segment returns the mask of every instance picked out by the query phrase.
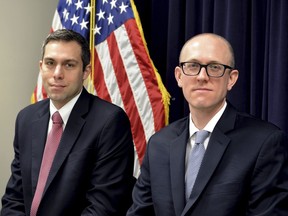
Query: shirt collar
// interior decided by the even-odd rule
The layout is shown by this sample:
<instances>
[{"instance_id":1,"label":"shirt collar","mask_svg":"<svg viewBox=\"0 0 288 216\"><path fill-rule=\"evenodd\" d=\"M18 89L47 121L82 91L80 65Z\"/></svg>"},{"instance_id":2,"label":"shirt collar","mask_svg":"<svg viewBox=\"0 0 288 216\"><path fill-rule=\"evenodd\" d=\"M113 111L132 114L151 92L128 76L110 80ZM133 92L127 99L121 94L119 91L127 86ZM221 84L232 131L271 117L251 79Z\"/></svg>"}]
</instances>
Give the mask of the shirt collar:
<instances>
[{"instance_id":1,"label":"shirt collar","mask_svg":"<svg viewBox=\"0 0 288 216\"><path fill-rule=\"evenodd\" d=\"M74 97L60 109L58 111L57 109L51 101L50 99L50 117L57 111L59 112L62 118L63 122L63 127L67 126L66 125L71 112L78 99L79 98L82 91L81 89L81 92Z\"/></svg>"},{"instance_id":2,"label":"shirt collar","mask_svg":"<svg viewBox=\"0 0 288 216\"><path fill-rule=\"evenodd\" d=\"M208 131L208 132L212 133L217 123L221 117L227 106L227 103L226 100L223 106L213 117L206 125L203 129L204 130ZM189 131L190 137L196 132L200 130L193 124L192 117L190 112L189 117Z\"/></svg>"}]
</instances>

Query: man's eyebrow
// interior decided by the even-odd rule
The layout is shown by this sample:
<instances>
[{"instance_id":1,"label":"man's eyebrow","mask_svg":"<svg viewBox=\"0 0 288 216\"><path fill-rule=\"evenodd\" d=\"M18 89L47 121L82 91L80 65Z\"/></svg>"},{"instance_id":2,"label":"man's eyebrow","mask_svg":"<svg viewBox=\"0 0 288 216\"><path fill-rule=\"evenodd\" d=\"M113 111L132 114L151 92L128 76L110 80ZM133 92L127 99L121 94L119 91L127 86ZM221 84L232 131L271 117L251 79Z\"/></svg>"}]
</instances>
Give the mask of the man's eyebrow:
<instances>
[{"instance_id":1,"label":"man's eyebrow","mask_svg":"<svg viewBox=\"0 0 288 216\"><path fill-rule=\"evenodd\" d=\"M80 62L78 60L72 59L67 59L62 62L67 63L73 63L77 64Z\"/></svg>"},{"instance_id":2,"label":"man's eyebrow","mask_svg":"<svg viewBox=\"0 0 288 216\"><path fill-rule=\"evenodd\" d=\"M44 57L43 60L55 60L51 57Z\"/></svg>"},{"instance_id":3,"label":"man's eyebrow","mask_svg":"<svg viewBox=\"0 0 288 216\"><path fill-rule=\"evenodd\" d=\"M75 59L66 59L62 62L66 63L67 62L73 62L78 63L79 61ZM42 59L46 61L48 60L49 62L49 60L56 61L53 57L46 57Z\"/></svg>"}]
</instances>

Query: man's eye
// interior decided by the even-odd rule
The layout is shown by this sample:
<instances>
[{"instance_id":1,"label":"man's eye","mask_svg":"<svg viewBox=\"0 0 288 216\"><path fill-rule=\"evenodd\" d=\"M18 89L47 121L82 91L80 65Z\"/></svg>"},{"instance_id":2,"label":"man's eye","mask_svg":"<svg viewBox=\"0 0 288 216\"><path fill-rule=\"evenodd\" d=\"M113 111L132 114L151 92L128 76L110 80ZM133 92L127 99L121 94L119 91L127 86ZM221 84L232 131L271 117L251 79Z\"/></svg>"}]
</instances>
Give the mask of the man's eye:
<instances>
[{"instance_id":1,"label":"man's eye","mask_svg":"<svg viewBox=\"0 0 288 216\"><path fill-rule=\"evenodd\" d=\"M48 61L47 60L46 65L50 65L49 66L54 64L54 62L52 61Z\"/></svg>"},{"instance_id":2,"label":"man's eye","mask_svg":"<svg viewBox=\"0 0 288 216\"><path fill-rule=\"evenodd\" d=\"M68 63L66 65L67 68L73 68L74 66L74 64Z\"/></svg>"},{"instance_id":3,"label":"man's eye","mask_svg":"<svg viewBox=\"0 0 288 216\"><path fill-rule=\"evenodd\" d=\"M199 65L195 63L191 63L190 67L193 68L198 68L199 66Z\"/></svg>"},{"instance_id":4,"label":"man's eye","mask_svg":"<svg viewBox=\"0 0 288 216\"><path fill-rule=\"evenodd\" d=\"M215 70L221 70L221 65L215 64L210 64L209 67L210 69Z\"/></svg>"},{"instance_id":5,"label":"man's eye","mask_svg":"<svg viewBox=\"0 0 288 216\"><path fill-rule=\"evenodd\" d=\"M194 69L199 67L199 64L195 63L189 63L185 66L190 69Z\"/></svg>"}]
</instances>

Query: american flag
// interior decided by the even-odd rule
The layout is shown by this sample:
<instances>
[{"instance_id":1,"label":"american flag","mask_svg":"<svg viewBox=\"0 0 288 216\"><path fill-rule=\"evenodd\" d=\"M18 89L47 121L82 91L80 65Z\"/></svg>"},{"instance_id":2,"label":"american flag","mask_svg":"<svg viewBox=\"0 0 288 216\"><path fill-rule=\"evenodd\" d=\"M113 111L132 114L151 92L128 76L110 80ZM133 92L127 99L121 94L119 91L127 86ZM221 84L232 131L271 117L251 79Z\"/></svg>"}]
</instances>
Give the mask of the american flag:
<instances>
[{"instance_id":1,"label":"american flag","mask_svg":"<svg viewBox=\"0 0 288 216\"><path fill-rule=\"evenodd\" d=\"M82 0L60 0L54 15L51 31L64 28L71 29L80 33L89 41L93 48L92 57L93 72L86 86L89 92L115 104L123 108L126 112L130 120L135 149L134 177L138 177L140 171L140 167L145 151L147 142L149 137L168 123L169 101L170 97L162 82L160 77L149 55L139 17L133 0L100 0L96 1ZM32 96L32 103L48 97L43 88L40 74L39 73L37 84Z\"/></svg>"}]
</instances>

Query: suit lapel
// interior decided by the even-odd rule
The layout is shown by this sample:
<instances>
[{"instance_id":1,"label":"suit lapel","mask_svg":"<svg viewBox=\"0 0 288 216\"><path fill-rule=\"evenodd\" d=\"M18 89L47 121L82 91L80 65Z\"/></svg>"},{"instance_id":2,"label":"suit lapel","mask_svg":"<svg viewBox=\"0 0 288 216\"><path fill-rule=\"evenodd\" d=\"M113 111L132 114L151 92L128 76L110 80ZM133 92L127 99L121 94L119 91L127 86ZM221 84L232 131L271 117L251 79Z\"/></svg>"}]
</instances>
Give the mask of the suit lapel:
<instances>
[{"instance_id":1,"label":"suit lapel","mask_svg":"<svg viewBox=\"0 0 288 216\"><path fill-rule=\"evenodd\" d=\"M33 193L35 192L37 184L38 177L41 165L42 160L42 156L44 151L46 139L48 125L49 119L49 104L47 101L47 106L46 106L40 110L39 111L37 116L40 116L36 120L32 122L31 130L32 132L32 141L31 156L32 160L31 169L32 174L31 172L32 189Z\"/></svg>"},{"instance_id":2,"label":"suit lapel","mask_svg":"<svg viewBox=\"0 0 288 216\"><path fill-rule=\"evenodd\" d=\"M190 209L195 202L199 197L208 182L217 166L220 161L222 156L230 141L230 139L225 136L216 128L215 128L211 137L209 144L204 157L201 165L201 169L200 169L190 198L185 207L184 212L183 210L184 216L186 211Z\"/></svg>"},{"instance_id":3,"label":"suit lapel","mask_svg":"<svg viewBox=\"0 0 288 216\"><path fill-rule=\"evenodd\" d=\"M172 194L175 211L176 215L181 215L181 211L182 212L185 205L185 159L186 147L189 134L188 125L188 118L186 118L186 120L180 128L179 126L179 136L174 140L172 142L170 146L170 163Z\"/></svg>"},{"instance_id":4,"label":"suit lapel","mask_svg":"<svg viewBox=\"0 0 288 216\"><path fill-rule=\"evenodd\" d=\"M44 196L51 183L55 177L61 166L69 154L77 139L81 130L84 125L86 121L82 117L84 114L88 112L89 104L89 97L88 93L84 88L83 91L71 112L66 126L64 131L57 151L50 171L46 184L43 196Z\"/></svg>"},{"instance_id":5,"label":"suit lapel","mask_svg":"<svg viewBox=\"0 0 288 216\"><path fill-rule=\"evenodd\" d=\"M191 196L186 205L181 215L183 216L187 214L199 197L212 176L225 151L228 146L230 142L230 138L224 133L226 133L234 128L235 121L236 117L236 111L228 104L227 108L218 122L215 127L211 135L210 140L199 171Z\"/></svg>"}]
</instances>

